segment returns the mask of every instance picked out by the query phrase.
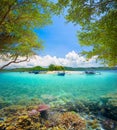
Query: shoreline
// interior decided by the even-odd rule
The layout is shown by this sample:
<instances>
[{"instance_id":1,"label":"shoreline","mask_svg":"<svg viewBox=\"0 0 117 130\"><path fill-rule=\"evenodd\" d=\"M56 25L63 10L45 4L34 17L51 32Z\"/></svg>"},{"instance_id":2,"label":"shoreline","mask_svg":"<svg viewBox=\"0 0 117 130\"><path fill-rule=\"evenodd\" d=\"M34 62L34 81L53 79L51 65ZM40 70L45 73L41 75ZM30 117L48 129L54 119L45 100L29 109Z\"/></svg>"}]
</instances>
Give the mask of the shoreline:
<instances>
[{"instance_id":1,"label":"shoreline","mask_svg":"<svg viewBox=\"0 0 117 130\"><path fill-rule=\"evenodd\" d=\"M60 72L65 72L67 74L83 74L85 72L83 71L47 71L46 74L58 74Z\"/></svg>"}]
</instances>

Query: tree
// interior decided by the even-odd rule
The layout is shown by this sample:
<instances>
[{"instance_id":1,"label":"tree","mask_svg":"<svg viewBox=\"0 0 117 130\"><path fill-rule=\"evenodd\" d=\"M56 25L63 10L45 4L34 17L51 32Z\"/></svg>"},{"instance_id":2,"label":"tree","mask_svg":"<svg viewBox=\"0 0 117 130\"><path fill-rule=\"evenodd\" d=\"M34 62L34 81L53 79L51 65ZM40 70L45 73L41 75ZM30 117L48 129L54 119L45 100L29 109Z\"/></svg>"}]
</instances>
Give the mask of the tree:
<instances>
[{"instance_id":1,"label":"tree","mask_svg":"<svg viewBox=\"0 0 117 130\"><path fill-rule=\"evenodd\" d=\"M110 66L116 66L117 64L117 32L116 34L117 26L117 20L116 15L117 17L117 12L110 11L108 15L104 16L99 22L97 20L95 23L91 23L89 29L88 28L84 30L78 34L81 45L84 45L93 46L93 47L92 51L88 52L85 52L84 50L83 54L86 54L89 58L94 55L98 55L98 58L101 59L102 62L109 65Z\"/></svg>"},{"instance_id":2,"label":"tree","mask_svg":"<svg viewBox=\"0 0 117 130\"><path fill-rule=\"evenodd\" d=\"M64 18L66 18L68 22L73 22L74 24L78 24L82 27L80 32L79 30L78 34L79 40L81 45L86 46L91 46L93 47L92 51L87 52L83 52L88 58L95 55L98 55L98 58L101 59L102 62L109 65L110 66L116 66L117 64L117 32L116 34L117 26L117 0L67 0L61 1L63 0L58 0L58 1L56 4L57 10L58 11L54 10L56 13L60 13L63 9L67 10L66 17Z\"/></svg>"},{"instance_id":3,"label":"tree","mask_svg":"<svg viewBox=\"0 0 117 130\"><path fill-rule=\"evenodd\" d=\"M51 64L50 64L48 68L50 68L48 69L52 71L55 70L55 65Z\"/></svg>"},{"instance_id":4,"label":"tree","mask_svg":"<svg viewBox=\"0 0 117 130\"><path fill-rule=\"evenodd\" d=\"M51 64L50 64L48 68L48 69L52 71L55 70L64 70L64 67L62 66L58 66Z\"/></svg>"},{"instance_id":5,"label":"tree","mask_svg":"<svg viewBox=\"0 0 117 130\"><path fill-rule=\"evenodd\" d=\"M51 23L50 9L51 3L46 0L0 0L0 55L2 59L7 60L5 59L10 59L11 61L5 65L0 68L2 69L12 63L17 63L22 62L28 59L29 56L34 54L36 49L42 49L42 40L38 37L34 31L35 28L40 28L45 26L46 25ZM19 57L24 57L24 59L23 60L19 60Z\"/></svg>"}]
</instances>

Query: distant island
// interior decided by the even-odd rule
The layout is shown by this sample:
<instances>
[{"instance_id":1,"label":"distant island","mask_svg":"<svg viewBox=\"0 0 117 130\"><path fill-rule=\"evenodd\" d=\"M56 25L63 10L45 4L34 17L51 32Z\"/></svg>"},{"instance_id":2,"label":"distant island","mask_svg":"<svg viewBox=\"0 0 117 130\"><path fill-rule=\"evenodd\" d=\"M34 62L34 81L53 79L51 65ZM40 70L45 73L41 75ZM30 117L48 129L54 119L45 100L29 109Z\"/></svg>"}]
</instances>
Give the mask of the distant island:
<instances>
[{"instance_id":1,"label":"distant island","mask_svg":"<svg viewBox=\"0 0 117 130\"><path fill-rule=\"evenodd\" d=\"M63 66L59 66L51 64L50 66L46 68L39 66L37 66L29 68L20 68L6 69L0 71L3 72L23 72L38 71L80 71L93 70L97 70L95 71L102 70L117 70L117 67L85 67L87 68L78 67L76 68Z\"/></svg>"}]
</instances>

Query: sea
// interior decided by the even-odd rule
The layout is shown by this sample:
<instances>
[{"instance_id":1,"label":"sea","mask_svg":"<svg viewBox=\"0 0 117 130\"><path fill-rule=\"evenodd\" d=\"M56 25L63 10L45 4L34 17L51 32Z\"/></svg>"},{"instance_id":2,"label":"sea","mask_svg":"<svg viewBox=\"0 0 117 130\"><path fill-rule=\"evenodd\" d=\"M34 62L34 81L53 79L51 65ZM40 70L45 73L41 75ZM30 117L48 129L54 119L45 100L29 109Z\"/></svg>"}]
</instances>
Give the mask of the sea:
<instances>
[{"instance_id":1,"label":"sea","mask_svg":"<svg viewBox=\"0 0 117 130\"><path fill-rule=\"evenodd\" d=\"M77 99L82 100L100 100L101 97L112 93L117 92L117 71L100 71L100 73L98 74L89 75L82 73L84 74L67 74L64 76L59 76L56 74L36 74L25 72L1 72L0 75L0 100L3 100L12 104L17 102L17 103L23 99L24 100L28 100L33 99L35 98L47 103L48 105L51 101L55 100L59 100L65 102L77 100Z\"/></svg>"}]
</instances>

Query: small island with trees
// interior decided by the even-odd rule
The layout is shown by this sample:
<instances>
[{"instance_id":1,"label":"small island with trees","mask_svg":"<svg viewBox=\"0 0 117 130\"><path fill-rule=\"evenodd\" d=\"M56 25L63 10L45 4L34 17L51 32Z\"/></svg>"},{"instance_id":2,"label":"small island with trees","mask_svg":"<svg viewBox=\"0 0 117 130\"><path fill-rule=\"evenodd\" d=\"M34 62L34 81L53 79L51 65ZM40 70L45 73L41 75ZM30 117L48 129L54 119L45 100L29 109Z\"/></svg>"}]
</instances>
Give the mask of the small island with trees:
<instances>
[{"instance_id":1,"label":"small island with trees","mask_svg":"<svg viewBox=\"0 0 117 130\"><path fill-rule=\"evenodd\" d=\"M55 65L52 64L47 67L35 66L36 67L26 68L20 68L6 69L0 71L3 72L24 72L37 71L41 71L45 72L50 71L80 71L93 70L97 71L112 70L117 70L117 67L86 67L84 68L80 67L76 68L63 66Z\"/></svg>"}]
</instances>

